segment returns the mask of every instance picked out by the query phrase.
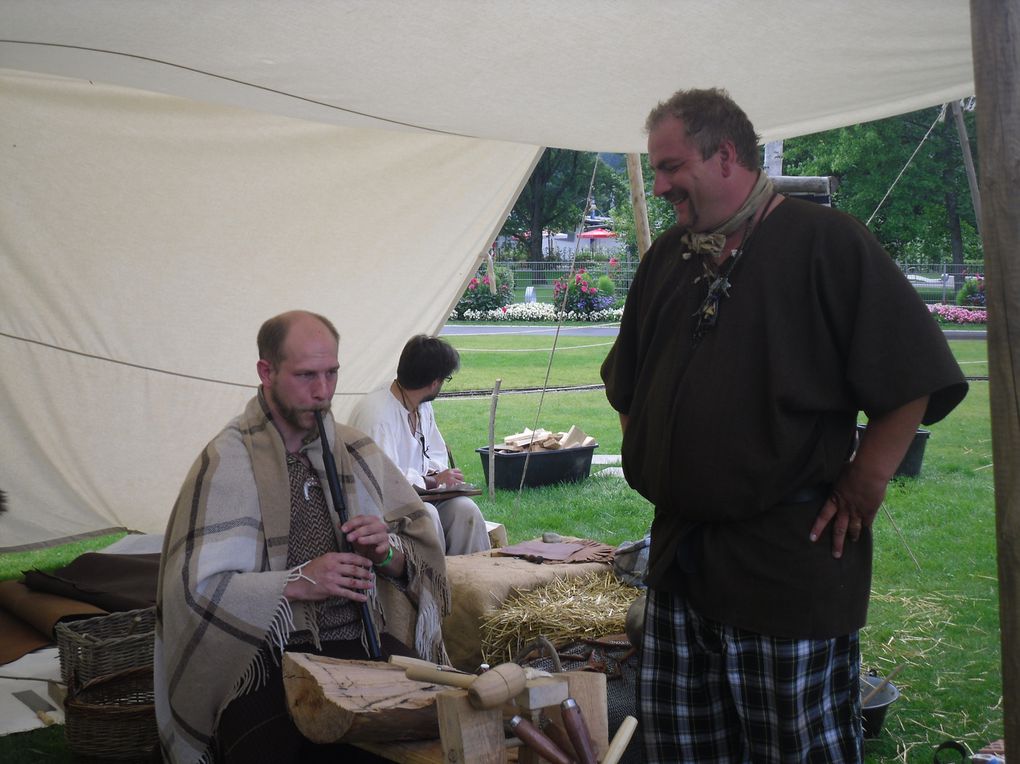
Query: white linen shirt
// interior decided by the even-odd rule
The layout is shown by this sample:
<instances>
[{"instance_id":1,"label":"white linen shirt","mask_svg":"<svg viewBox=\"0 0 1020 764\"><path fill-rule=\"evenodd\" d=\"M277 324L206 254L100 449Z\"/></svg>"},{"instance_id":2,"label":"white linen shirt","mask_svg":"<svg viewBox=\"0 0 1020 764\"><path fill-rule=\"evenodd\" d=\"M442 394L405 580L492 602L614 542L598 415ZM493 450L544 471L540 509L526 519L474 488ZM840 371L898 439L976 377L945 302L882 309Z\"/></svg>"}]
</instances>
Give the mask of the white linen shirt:
<instances>
[{"instance_id":1,"label":"white linen shirt","mask_svg":"<svg viewBox=\"0 0 1020 764\"><path fill-rule=\"evenodd\" d=\"M419 405L419 434L412 434L408 420L408 413L401 401L394 396L388 385L364 396L355 407L348 424L370 436L405 475L410 484L425 489L424 473L435 471L443 471L449 467L447 446L436 424L432 404L428 402Z\"/></svg>"}]
</instances>

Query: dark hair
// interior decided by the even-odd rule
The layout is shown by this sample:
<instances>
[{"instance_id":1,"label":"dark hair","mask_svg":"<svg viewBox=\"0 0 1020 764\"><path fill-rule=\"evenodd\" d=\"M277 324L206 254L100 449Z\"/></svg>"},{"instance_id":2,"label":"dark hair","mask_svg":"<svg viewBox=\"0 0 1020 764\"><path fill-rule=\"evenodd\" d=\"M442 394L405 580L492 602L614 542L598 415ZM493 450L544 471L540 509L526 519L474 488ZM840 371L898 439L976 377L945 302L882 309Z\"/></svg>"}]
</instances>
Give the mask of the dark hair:
<instances>
[{"instance_id":1,"label":"dark hair","mask_svg":"<svg viewBox=\"0 0 1020 764\"><path fill-rule=\"evenodd\" d=\"M726 90L718 88L679 90L667 100L658 104L649 114L644 127L649 133L664 119L671 116L683 122L686 134L700 150L704 160L715 154L724 140L731 140L736 147L738 162L748 170L760 170L761 163L758 145L759 137L747 115L730 97Z\"/></svg>"},{"instance_id":2,"label":"dark hair","mask_svg":"<svg viewBox=\"0 0 1020 764\"><path fill-rule=\"evenodd\" d=\"M406 390L415 390L428 386L437 380L447 377L460 368L459 352L447 342L437 337L422 334L412 337L405 345L399 358L397 370L397 381Z\"/></svg>"},{"instance_id":3,"label":"dark hair","mask_svg":"<svg viewBox=\"0 0 1020 764\"><path fill-rule=\"evenodd\" d=\"M275 369L285 359L283 348L290 326L299 315L307 315L320 321L329 331L335 340L339 343L339 333L330 320L319 314L307 311L289 311L276 316L265 321L260 328L257 337L257 344L260 359L267 360Z\"/></svg>"}]
</instances>

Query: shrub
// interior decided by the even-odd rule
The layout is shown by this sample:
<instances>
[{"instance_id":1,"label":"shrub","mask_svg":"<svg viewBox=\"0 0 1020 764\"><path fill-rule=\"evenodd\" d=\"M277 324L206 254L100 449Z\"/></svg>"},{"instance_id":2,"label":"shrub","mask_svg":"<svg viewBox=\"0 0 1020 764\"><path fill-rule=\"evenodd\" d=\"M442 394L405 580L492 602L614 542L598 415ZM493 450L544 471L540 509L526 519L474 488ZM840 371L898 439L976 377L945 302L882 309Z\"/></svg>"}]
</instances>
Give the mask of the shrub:
<instances>
[{"instance_id":1,"label":"shrub","mask_svg":"<svg viewBox=\"0 0 1020 764\"><path fill-rule=\"evenodd\" d=\"M966 277L963 285L957 293L956 300L956 304L960 306L970 306L985 307L985 297L983 275L979 274L972 277Z\"/></svg>"},{"instance_id":2,"label":"shrub","mask_svg":"<svg viewBox=\"0 0 1020 764\"><path fill-rule=\"evenodd\" d=\"M609 296L613 296L615 289L615 284L611 277L607 275L602 275L598 277L597 284L597 288L600 294L603 294Z\"/></svg>"},{"instance_id":3,"label":"shrub","mask_svg":"<svg viewBox=\"0 0 1020 764\"><path fill-rule=\"evenodd\" d=\"M604 311L612 307L613 303L612 293L604 294L598 286L598 282L592 283L591 277L584 268L580 268L574 274L572 279L569 274L563 279L554 281L554 303L556 308L569 314L582 315Z\"/></svg>"},{"instance_id":4,"label":"shrub","mask_svg":"<svg viewBox=\"0 0 1020 764\"><path fill-rule=\"evenodd\" d=\"M514 281L512 271L508 268L496 266L495 273L497 287L494 295L490 288L490 278L484 271L480 271L470 280L466 289L453 311L452 318L464 318L466 311L482 312L502 308L512 302Z\"/></svg>"}]
</instances>

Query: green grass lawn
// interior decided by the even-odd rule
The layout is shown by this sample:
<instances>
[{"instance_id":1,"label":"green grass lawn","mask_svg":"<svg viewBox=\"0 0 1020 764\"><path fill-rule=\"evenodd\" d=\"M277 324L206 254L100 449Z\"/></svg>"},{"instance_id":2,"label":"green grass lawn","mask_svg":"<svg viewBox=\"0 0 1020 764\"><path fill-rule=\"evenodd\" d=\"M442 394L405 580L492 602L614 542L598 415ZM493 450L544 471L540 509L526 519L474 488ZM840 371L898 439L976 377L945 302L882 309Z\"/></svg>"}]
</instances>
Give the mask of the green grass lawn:
<instances>
[{"instance_id":1,"label":"green grass lawn","mask_svg":"<svg viewBox=\"0 0 1020 764\"><path fill-rule=\"evenodd\" d=\"M903 696L889 709L880 738L866 742L867 763L929 763L934 746L948 738L964 740L974 749L1003 735L992 459L987 382L973 382L967 399L946 420L931 426L920 477L894 480L875 524L875 561L869 624L862 632L863 667L886 674L896 666L903 666L895 682ZM579 484L497 492L496 498L478 497L485 517L505 524L511 542L532 538L547 530L601 540L614 545L646 535L652 516L652 507L617 478L595 477ZM537 426L559 431L575 423L599 441L595 454L620 454L619 421L600 390L565 393L502 394L497 403L495 432L497 437ZM449 338L461 351L463 366L446 391L492 388L494 378L501 377L503 388L541 386L548 362L549 337L454 337ZM487 443L490 398L440 398L436 403L437 419L468 481L483 484L481 461L474 449ZM597 384L598 366L608 349L605 338L560 338L550 385ZM60 742L60 730L53 729L0 738L0 762L70 761ZM54 567L68 561L85 549L110 543L105 539L81 543L72 550L60 549L0 557L0 578L16 577L25 567ZM968 376L987 375L986 343L963 339L950 343Z\"/></svg>"}]
</instances>

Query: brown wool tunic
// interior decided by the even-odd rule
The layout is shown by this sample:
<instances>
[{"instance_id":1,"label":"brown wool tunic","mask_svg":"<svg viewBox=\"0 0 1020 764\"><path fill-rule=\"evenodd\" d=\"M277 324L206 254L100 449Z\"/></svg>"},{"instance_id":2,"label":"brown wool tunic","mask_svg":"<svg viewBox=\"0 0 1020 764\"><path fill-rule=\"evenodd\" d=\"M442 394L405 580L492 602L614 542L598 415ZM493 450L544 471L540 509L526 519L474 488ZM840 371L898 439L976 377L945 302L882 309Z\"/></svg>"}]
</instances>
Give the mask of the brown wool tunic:
<instances>
[{"instance_id":1,"label":"brown wool tunic","mask_svg":"<svg viewBox=\"0 0 1020 764\"><path fill-rule=\"evenodd\" d=\"M831 487L851 450L858 411L878 416L929 393L931 398L923 420L927 425L944 418L966 395L967 384L935 320L893 262L863 225L845 214L808 202L788 198L760 223L730 277L730 296L722 298L717 322L695 348L691 342L696 313L707 289L698 255L684 261L678 227L658 238L642 261L629 292L618 338L601 369L610 404L630 417L622 448L624 470L629 483L655 505L647 583L654 588L683 593L705 617L761 633L794 638L826 638L855 631L865 623L871 575L871 536L866 532L837 559L832 559L829 533L813 545L807 536L824 499L795 504L783 501L807 486Z\"/></svg>"}]
</instances>

